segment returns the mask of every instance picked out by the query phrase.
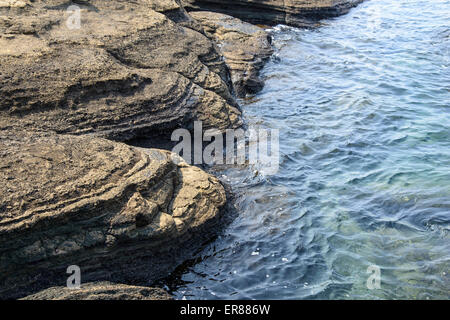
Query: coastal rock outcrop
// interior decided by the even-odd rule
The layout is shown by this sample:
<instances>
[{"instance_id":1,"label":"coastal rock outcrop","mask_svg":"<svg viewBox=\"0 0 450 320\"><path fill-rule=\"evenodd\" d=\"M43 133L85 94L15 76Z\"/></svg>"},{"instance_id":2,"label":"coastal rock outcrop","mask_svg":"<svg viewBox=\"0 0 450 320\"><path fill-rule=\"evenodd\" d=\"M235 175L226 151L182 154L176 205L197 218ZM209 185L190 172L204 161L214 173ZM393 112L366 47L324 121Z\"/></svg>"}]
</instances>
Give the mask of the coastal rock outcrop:
<instances>
[{"instance_id":1,"label":"coastal rock outcrop","mask_svg":"<svg viewBox=\"0 0 450 320\"><path fill-rule=\"evenodd\" d=\"M135 299L169 298L161 289L149 287L157 280L164 278L182 262L191 258L198 249L216 233L222 213L227 210L225 189L217 179L168 151L133 147L122 143L144 138L164 147L173 130L181 128L192 129L195 120L203 121L203 129L215 128L221 130L242 126L241 113L235 97L257 92L263 85L258 73L272 53L269 36L261 29L220 13L186 12L179 0L75 0L0 0L0 157L0 299L26 297L30 299ZM233 5L230 13L242 13L242 17L253 22L298 24L321 12L341 13L358 1L186 1L191 9L212 5L215 9L226 8L228 3ZM63 288L68 276L65 270L72 265L80 266L83 288L69 292Z\"/></svg>"},{"instance_id":2,"label":"coastal rock outcrop","mask_svg":"<svg viewBox=\"0 0 450 320\"><path fill-rule=\"evenodd\" d=\"M271 36L263 29L227 15L218 13L202 11L200 11L189 14L204 27L206 34L219 44L220 50L231 73L231 77L235 93L240 97L244 97L247 93L254 94L261 90L264 84L262 79L259 76L259 72L269 59L273 53L271 42Z\"/></svg>"},{"instance_id":3,"label":"coastal rock outcrop","mask_svg":"<svg viewBox=\"0 0 450 320\"><path fill-rule=\"evenodd\" d=\"M165 276L179 264L189 258L202 243L213 235L226 202L225 190L217 179L198 168L186 164L182 159L168 151L153 149L139 149L125 144L88 136L59 135L9 131L0 133L0 262L0 298L13 298L36 292L50 286L64 285L68 276L65 271L70 264L81 267L81 278L83 283L93 281L110 281L129 284L149 284Z\"/></svg>"},{"instance_id":4,"label":"coastal rock outcrop","mask_svg":"<svg viewBox=\"0 0 450 320\"><path fill-rule=\"evenodd\" d=\"M228 14L248 22L256 24L274 25L279 24L284 24L299 27L307 27L315 25L317 20L341 15L347 12L353 7L362 2L364 0L181 0L187 10L205 10L218 12Z\"/></svg>"},{"instance_id":5,"label":"coastal rock outcrop","mask_svg":"<svg viewBox=\"0 0 450 320\"><path fill-rule=\"evenodd\" d=\"M98 282L96 283L89 283L81 285L81 289L70 289L66 287L52 287L21 299L22 300L172 300L171 296L166 292L159 288L125 285L106 282Z\"/></svg>"},{"instance_id":6,"label":"coastal rock outcrop","mask_svg":"<svg viewBox=\"0 0 450 320\"><path fill-rule=\"evenodd\" d=\"M201 120L205 128L211 127L219 129L238 127L241 123L239 108L233 96L229 72L214 42L204 35L200 26L188 16L177 0L106 1L96 0L69 2L62 0L22 1L1 1L0 10L0 96L0 130L21 128L37 131L51 131L62 134L88 134L120 141L126 141L140 136L169 135L176 128L190 128L194 120Z\"/></svg>"}]
</instances>

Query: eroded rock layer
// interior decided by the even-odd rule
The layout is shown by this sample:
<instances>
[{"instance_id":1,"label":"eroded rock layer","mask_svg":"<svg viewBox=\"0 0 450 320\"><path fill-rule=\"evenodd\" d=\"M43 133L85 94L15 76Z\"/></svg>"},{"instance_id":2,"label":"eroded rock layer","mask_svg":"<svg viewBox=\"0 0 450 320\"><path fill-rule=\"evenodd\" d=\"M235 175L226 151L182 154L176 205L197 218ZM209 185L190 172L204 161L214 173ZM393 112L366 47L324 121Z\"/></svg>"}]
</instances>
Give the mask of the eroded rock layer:
<instances>
[{"instance_id":1,"label":"eroded rock layer","mask_svg":"<svg viewBox=\"0 0 450 320\"><path fill-rule=\"evenodd\" d=\"M300 27L308 26L312 26L320 19L342 15L347 12L353 7L362 2L364 0L181 0L188 10L209 10L228 14L246 21L257 24L263 24L270 25L283 24Z\"/></svg>"},{"instance_id":2,"label":"eroded rock layer","mask_svg":"<svg viewBox=\"0 0 450 320\"><path fill-rule=\"evenodd\" d=\"M198 168L187 165L177 156L167 151L152 149L138 149L124 144L87 136L54 135L19 132L2 132L0 138L0 251L0 298L17 297L24 293L31 293L50 285L65 285L67 266L77 265L82 269L82 282L105 280L123 283L150 283L163 276L192 254L200 243L211 236L226 200L225 192L218 180Z\"/></svg>"},{"instance_id":3,"label":"eroded rock layer","mask_svg":"<svg viewBox=\"0 0 450 320\"><path fill-rule=\"evenodd\" d=\"M261 28L224 14L202 11L197 12L191 12L191 16L197 20L203 26L206 33L209 36L220 45L220 51L224 57L226 63L230 70L234 90L238 96L243 97L248 93L252 94L256 93L262 89L264 84L262 79L259 76L259 72L273 53L270 35Z\"/></svg>"},{"instance_id":4,"label":"eroded rock layer","mask_svg":"<svg viewBox=\"0 0 450 320\"><path fill-rule=\"evenodd\" d=\"M29 299L127 299L168 298L163 292L146 286L166 276L179 264L189 258L214 234L226 201L225 190L217 179L164 150L135 148L119 142L142 138L170 139L172 131L179 128L191 129L195 120L203 120L203 128L235 128L241 125L240 112L234 96L259 91L263 85L257 73L272 52L268 35L261 29L222 14L207 12L186 13L178 0L78 0L0 0L0 165L0 299L21 297L38 292ZM189 1L191 8L208 7L240 16L252 22L298 24L310 18L341 13L359 1ZM68 276L66 270L71 264L81 267L81 281L86 284L81 290L68 292L64 287Z\"/></svg>"},{"instance_id":5,"label":"eroded rock layer","mask_svg":"<svg viewBox=\"0 0 450 320\"><path fill-rule=\"evenodd\" d=\"M204 35L200 26L185 13L177 0L107 1L94 0L78 2L80 22L79 27L74 26L74 11L66 11L71 3L63 0L17 1L7 0L0 5L0 96L0 129L22 128L68 134L88 134L123 141L137 137L165 133L181 127L190 128L194 120L202 120L205 126L222 129L240 126L240 112L233 96L229 74L222 58L213 42Z\"/></svg>"}]
</instances>

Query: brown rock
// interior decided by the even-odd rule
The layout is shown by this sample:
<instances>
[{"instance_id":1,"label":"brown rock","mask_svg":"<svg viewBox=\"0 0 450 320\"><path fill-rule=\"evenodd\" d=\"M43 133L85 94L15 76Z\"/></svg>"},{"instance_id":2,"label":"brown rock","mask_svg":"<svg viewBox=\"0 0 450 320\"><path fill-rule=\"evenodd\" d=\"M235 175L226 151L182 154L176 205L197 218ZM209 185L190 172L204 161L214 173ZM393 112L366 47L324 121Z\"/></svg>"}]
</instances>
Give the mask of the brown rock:
<instances>
[{"instance_id":1,"label":"brown rock","mask_svg":"<svg viewBox=\"0 0 450 320\"><path fill-rule=\"evenodd\" d=\"M88 134L123 141L143 136L164 135L169 136L173 129L183 127L190 128L194 120L203 120L205 128L210 127L222 129L241 125L240 112L231 92L231 84L228 71L214 43L194 28L196 24L174 0L105 1L95 0L79 2L81 22L81 29L70 30L65 23L71 14L66 11L68 4L65 0L48 0L44 1L23 1L23 6L16 1L7 1L10 5L0 6L0 96L0 129L23 128L30 130L53 131L57 133Z\"/></svg>"},{"instance_id":2,"label":"brown rock","mask_svg":"<svg viewBox=\"0 0 450 320\"><path fill-rule=\"evenodd\" d=\"M130 284L149 283L165 276L180 263L191 256L200 247L201 243L213 235L226 200L224 189L218 180L198 168L187 165L177 156L167 151L152 149L138 149L124 144L93 137L17 132L0 132L0 241L0 299L22 296L50 286L65 284L67 277L66 270L69 265L78 265L81 269L82 283L93 281L111 281Z\"/></svg>"},{"instance_id":3,"label":"brown rock","mask_svg":"<svg viewBox=\"0 0 450 320\"><path fill-rule=\"evenodd\" d=\"M66 287L52 287L21 299L22 300L170 300L173 298L166 292L159 288L123 285L106 282L99 282L95 283L82 284L80 289L70 289Z\"/></svg>"},{"instance_id":4,"label":"brown rock","mask_svg":"<svg viewBox=\"0 0 450 320\"><path fill-rule=\"evenodd\" d=\"M219 44L220 50L224 57L225 61L231 72L231 77L235 92L238 96L243 97L248 93L253 94L261 90L264 84L262 80L259 76L259 72L270 57L273 52L270 35L261 28L224 14L202 11L197 12L192 12L190 15L203 25L206 33Z\"/></svg>"}]
</instances>

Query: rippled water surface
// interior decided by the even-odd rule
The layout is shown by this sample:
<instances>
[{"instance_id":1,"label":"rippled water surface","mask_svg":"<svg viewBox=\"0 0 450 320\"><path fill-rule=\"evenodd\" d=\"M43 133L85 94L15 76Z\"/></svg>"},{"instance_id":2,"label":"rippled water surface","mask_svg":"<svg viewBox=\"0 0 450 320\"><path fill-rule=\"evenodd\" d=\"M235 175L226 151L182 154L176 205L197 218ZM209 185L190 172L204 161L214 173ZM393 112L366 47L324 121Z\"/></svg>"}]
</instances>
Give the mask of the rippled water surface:
<instances>
[{"instance_id":1,"label":"rippled water surface","mask_svg":"<svg viewBox=\"0 0 450 320\"><path fill-rule=\"evenodd\" d=\"M325 21L323 26L314 30L300 30L284 27L272 28L276 55L263 71L267 87L259 94L243 104L245 118L249 123L280 130L280 171L272 176L253 176L254 168L229 168L218 173L230 182L236 192L239 215L224 231L222 235L201 253L202 261L185 270L174 293L178 299L286 299L419 298L423 299L450 298L450 56L450 0L372 0L364 3L345 16ZM381 289L367 289L368 268L371 264L381 268Z\"/></svg>"}]
</instances>

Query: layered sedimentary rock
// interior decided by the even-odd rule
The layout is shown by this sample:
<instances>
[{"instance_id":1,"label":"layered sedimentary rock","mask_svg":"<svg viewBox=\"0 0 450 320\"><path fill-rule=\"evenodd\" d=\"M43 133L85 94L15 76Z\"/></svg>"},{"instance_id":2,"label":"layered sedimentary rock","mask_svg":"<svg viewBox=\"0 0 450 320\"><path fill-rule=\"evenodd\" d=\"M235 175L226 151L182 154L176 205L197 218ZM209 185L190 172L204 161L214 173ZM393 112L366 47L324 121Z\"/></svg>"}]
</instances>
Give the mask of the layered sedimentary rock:
<instances>
[{"instance_id":1,"label":"layered sedimentary rock","mask_svg":"<svg viewBox=\"0 0 450 320\"><path fill-rule=\"evenodd\" d=\"M317 20L324 18L339 16L347 12L353 7L362 2L364 0L181 0L188 10L209 10L228 14L246 21L257 24L265 24L270 25L283 24L300 27L307 26L313 26Z\"/></svg>"},{"instance_id":2,"label":"layered sedimentary rock","mask_svg":"<svg viewBox=\"0 0 450 320\"><path fill-rule=\"evenodd\" d=\"M259 76L259 72L270 57L273 52L270 35L263 29L227 15L211 12L200 11L198 12L191 12L191 16L197 20L204 28L206 34L216 41L220 46L220 50L230 71L234 90L238 96L243 97L248 93L253 94L261 90L264 84L262 80Z\"/></svg>"},{"instance_id":3,"label":"layered sedimentary rock","mask_svg":"<svg viewBox=\"0 0 450 320\"><path fill-rule=\"evenodd\" d=\"M196 167L189 166L177 156L167 151L152 149L139 149L120 143L94 137L16 132L0 132L0 139L0 279L0 298L19 297L52 285L64 285L68 276L65 271L69 265L79 265L82 283L101 280L131 284L135 283L146 284L165 276L180 263L191 256L201 243L211 237L226 201L225 191L218 180Z\"/></svg>"},{"instance_id":4,"label":"layered sedimentary rock","mask_svg":"<svg viewBox=\"0 0 450 320\"><path fill-rule=\"evenodd\" d=\"M0 298L17 298L52 287L27 298L38 299L127 299L166 298L163 292L146 286L168 275L178 264L191 257L198 248L214 234L226 202L225 190L218 180L167 151L131 147L119 142L140 138L169 139L173 129L191 128L195 120L203 120L203 128L233 128L241 125L240 112L234 96L257 91L263 85L257 73L271 53L269 37L262 30L225 15L200 12L193 13L196 19L187 14L178 0L76 0L0 0L0 144ZM64 287L67 277L66 270L71 264L81 267L81 281L86 284L81 290L68 292ZM271 22L294 20L301 16L298 5L289 8L284 0ZM237 13L243 6L256 13L253 1L229 1ZM279 1L257 1L271 10ZM261 21L270 22L264 8L260 13Z\"/></svg>"},{"instance_id":5,"label":"layered sedimentary rock","mask_svg":"<svg viewBox=\"0 0 450 320\"><path fill-rule=\"evenodd\" d=\"M240 112L233 96L229 73L215 44L203 34L201 28L187 15L178 2L173 0L107 1L93 0L75 2L80 11L66 11L72 3L62 0L24 1L5 0L0 3L0 96L0 129L22 128L68 134L90 134L115 140L124 141L141 136L160 135L181 127L191 128L193 120L202 120L204 127L225 128L240 126ZM77 26L77 14L81 18Z\"/></svg>"},{"instance_id":6,"label":"layered sedimentary rock","mask_svg":"<svg viewBox=\"0 0 450 320\"><path fill-rule=\"evenodd\" d=\"M83 284L80 289L72 289L65 287L52 287L35 294L26 297L21 300L168 300L173 299L163 289L156 288L109 283L110 282L99 282L95 283L91 283Z\"/></svg>"}]
</instances>

